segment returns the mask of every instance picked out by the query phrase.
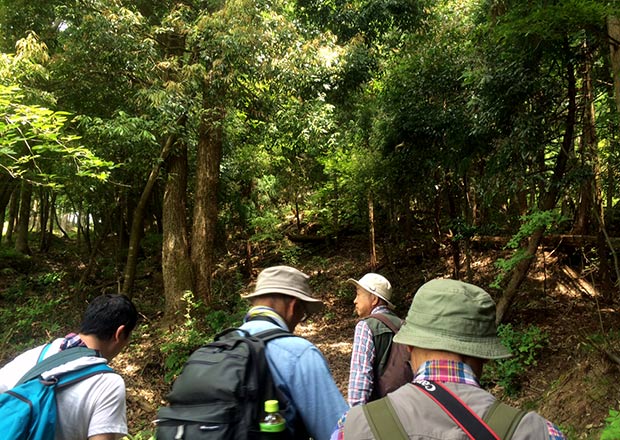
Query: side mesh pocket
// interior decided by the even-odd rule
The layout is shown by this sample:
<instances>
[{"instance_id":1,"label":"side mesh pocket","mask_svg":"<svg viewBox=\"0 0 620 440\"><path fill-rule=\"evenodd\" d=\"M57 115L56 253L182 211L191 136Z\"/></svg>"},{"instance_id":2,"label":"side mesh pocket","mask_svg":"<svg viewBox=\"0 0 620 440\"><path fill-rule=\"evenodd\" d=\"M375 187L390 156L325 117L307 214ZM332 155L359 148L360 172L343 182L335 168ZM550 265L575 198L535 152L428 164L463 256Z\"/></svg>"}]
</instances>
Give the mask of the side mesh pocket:
<instances>
[{"instance_id":1,"label":"side mesh pocket","mask_svg":"<svg viewBox=\"0 0 620 440\"><path fill-rule=\"evenodd\" d=\"M158 414L156 433L156 439L163 440L200 439L221 440L234 438L234 434L238 424L238 416L235 405L228 402L218 402L201 405L161 407Z\"/></svg>"}]
</instances>

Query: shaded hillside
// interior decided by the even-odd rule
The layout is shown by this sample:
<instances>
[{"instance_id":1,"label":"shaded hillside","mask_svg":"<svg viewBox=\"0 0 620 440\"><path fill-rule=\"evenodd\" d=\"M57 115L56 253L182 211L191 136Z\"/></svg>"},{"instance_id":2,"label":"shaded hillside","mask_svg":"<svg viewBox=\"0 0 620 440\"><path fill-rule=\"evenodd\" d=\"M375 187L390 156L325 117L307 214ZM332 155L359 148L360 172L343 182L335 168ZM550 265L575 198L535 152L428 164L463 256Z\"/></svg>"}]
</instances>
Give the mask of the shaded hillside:
<instances>
[{"instance_id":1,"label":"shaded hillside","mask_svg":"<svg viewBox=\"0 0 620 440\"><path fill-rule=\"evenodd\" d=\"M591 278L579 275L580 268L568 266L569 257L556 253L548 253L537 262L508 317L508 321L517 329L525 329L534 324L548 335L548 342L540 352L535 365L531 366L518 395L507 399L525 408L537 409L548 418L561 425L571 439L597 438L610 408L616 408L620 399L620 390L614 384L620 380L619 366L608 356L620 351L620 318L615 304L599 305L599 296ZM354 288L345 281L350 277L359 277L369 270L364 240L350 239L336 246L320 246L306 249L303 260L296 266L312 275L313 286L324 298L328 306L324 314L300 325L298 332L312 341L324 352L337 382L344 395L346 391L353 328L356 322L353 305ZM128 415L131 433L150 430L157 411L170 385L164 381L166 356L161 352L163 336L157 327L162 305L161 278L154 266L142 280L134 298L144 317L129 348L112 363L125 376L128 389ZM376 270L391 279L395 291L398 310L403 317L416 289L428 279L451 275L450 257L440 254L433 256L412 250L401 255L391 254L391 264L385 264ZM63 272L70 275L74 264L42 260L37 256L30 265L26 279L16 268L3 268L0 308L6 311L14 307L15 286L21 286L25 294L33 295L44 274ZM497 273L493 264L501 252L487 249L472 255L473 283L488 287ZM33 337L48 338L74 328L75 320L64 319L49 331L49 321L32 322ZM55 316L71 316L72 309L64 300L55 304ZM221 284L233 286L233 277L224 270L234 265L222 264ZM20 349L4 343L1 364ZM63 281L56 291L78 294L70 281ZM501 397L505 394L501 387L496 386L491 390ZM114 290L114 283L100 283L106 289ZM270 255L269 264L282 263ZM263 268L257 260L253 273ZM487 289L495 296L498 291ZM157 264L156 260L142 264Z\"/></svg>"}]
</instances>

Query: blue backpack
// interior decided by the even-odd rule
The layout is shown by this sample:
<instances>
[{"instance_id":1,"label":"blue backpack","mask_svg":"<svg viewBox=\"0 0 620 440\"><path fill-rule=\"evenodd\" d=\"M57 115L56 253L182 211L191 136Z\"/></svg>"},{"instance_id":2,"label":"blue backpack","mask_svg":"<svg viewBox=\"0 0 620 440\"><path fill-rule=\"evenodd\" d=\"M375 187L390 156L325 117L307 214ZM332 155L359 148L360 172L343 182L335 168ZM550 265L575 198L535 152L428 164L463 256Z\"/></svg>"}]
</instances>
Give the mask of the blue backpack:
<instances>
[{"instance_id":1,"label":"blue backpack","mask_svg":"<svg viewBox=\"0 0 620 440\"><path fill-rule=\"evenodd\" d=\"M62 373L45 380L41 377L42 373L69 362L85 356L100 356L96 351L80 347L76 347L59 352L40 362L27 372L13 388L0 395L0 432L3 438L15 440L54 440L57 415L55 392L59 389L69 386L94 375L113 371L108 365L103 363L87 365L73 371ZM49 345L43 349L40 359Z\"/></svg>"}]
</instances>

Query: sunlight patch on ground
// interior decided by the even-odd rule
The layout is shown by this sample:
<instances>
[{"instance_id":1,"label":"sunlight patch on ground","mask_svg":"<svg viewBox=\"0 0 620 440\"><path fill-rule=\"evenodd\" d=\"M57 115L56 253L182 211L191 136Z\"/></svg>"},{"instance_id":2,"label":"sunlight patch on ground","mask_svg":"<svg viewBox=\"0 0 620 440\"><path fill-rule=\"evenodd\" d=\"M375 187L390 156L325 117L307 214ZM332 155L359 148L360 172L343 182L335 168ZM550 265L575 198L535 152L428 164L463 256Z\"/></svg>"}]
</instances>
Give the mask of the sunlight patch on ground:
<instances>
[{"instance_id":1,"label":"sunlight patch on ground","mask_svg":"<svg viewBox=\"0 0 620 440\"><path fill-rule=\"evenodd\" d=\"M304 323L299 323L295 330L295 334L299 335L303 337L311 337L317 334L317 325L313 322L308 322Z\"/></svg>"},{"instance_id":2,"label":"sunlight patch on ground","mask_svg":"<svg viewBox=\"0 0 620 440\"><path fill-rule=\"evenodd\" d=\"M156 399L157 397L153 391L145 388L127 387L128 392L131 392L135 400L136 396L140 398L136 401L143 402L150 402ZM151 405L146 404L150 408Z\"/></svg>"},{"instance_id":3,"label":"sunlight patch on ground","mask_svg":"<svg viewBox=\"0 0 620 440\"><path fill-rule=\"evenodd\" d=\"M351 352L352 346L352 342L336 342L332 343L316 343L317 346L321 351L333 353L338 353L349 356Z\"/></svg>"},{"instance_id":4,"label":"sunlight patch on ground","mask_svg":"<svg viewBox=\"0 0 620 440\"><path fill-rule=\"evenodd\" d=\"M119 368L123 374L131 374L135 373L139 371L141 367L140 366L133 363L125 363Z\"/></svg>"}]
</instances>

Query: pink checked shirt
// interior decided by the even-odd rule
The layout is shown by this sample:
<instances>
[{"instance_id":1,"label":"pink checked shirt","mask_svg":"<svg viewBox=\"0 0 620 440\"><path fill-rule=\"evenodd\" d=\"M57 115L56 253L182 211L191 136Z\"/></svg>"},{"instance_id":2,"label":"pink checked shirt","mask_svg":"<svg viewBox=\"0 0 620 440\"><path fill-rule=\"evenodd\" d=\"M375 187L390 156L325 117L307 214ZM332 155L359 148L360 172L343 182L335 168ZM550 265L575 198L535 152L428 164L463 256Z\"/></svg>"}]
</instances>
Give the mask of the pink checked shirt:
<instances>
[{"instance_id":1,"label":"pink checked shirt","mask_svg":"<svg viewBox=\"0 0 620 440\"><path fill-rule=\"evenodd\" d=\"M373 335L368 325L365 320L360 320L357 324L355 328L351 359L348 389L348 402L351 407L357 405L367 403L369 400L372 392L374 380L374 374L373 367L376 356ZM371 314L381 313L385 314L392 313L388 307L384 305L376 306L372 311Z\"/></svg>"}]
</instances>

